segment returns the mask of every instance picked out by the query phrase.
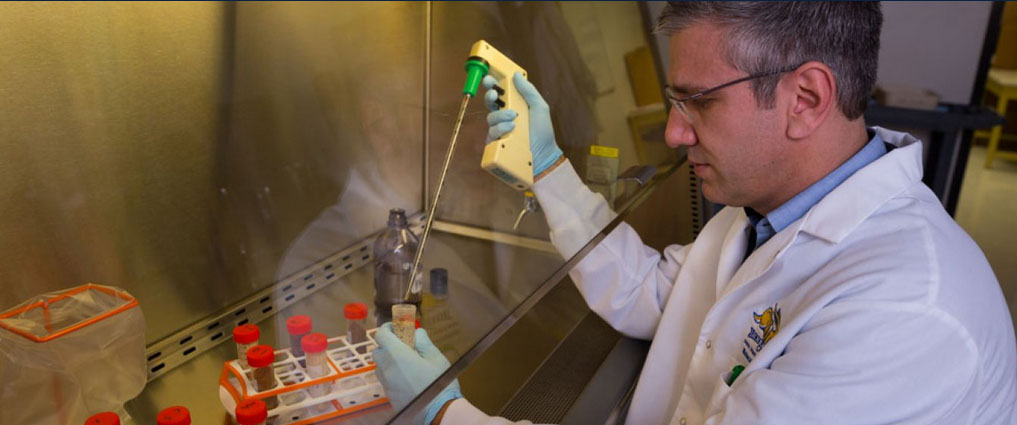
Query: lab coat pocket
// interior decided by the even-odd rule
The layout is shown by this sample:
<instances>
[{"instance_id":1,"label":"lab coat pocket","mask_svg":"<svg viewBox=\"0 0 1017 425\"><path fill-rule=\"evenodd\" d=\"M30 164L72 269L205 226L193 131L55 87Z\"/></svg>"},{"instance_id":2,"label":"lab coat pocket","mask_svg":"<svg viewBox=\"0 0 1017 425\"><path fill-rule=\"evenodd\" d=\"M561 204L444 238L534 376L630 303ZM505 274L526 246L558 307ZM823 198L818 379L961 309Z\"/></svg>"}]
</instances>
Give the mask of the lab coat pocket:
<instances>
[{"instance_id":1,"label":"lab coat pocket","mask_svg":"<svg viewBox=\"0 0 1017 425\"><path fill-rule=\"evenodd\" d=\"M714 386L714 390L709 402L706 407L705 412L707 418L713 416L723 409L724 404L732 389L728 383L731 382L732 371L728 370L729 371L719 374ZM735 381L736 382L744 378L739 376Z\"/></svg>"}]
</instances>

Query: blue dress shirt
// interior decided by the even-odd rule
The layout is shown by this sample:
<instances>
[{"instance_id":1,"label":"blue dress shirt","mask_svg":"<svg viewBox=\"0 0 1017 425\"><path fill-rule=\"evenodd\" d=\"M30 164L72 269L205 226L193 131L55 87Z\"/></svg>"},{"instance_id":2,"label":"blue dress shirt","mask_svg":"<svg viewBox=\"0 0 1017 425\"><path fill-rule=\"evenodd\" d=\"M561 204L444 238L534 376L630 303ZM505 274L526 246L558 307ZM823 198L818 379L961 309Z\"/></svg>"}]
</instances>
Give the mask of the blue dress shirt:
<instances>
[{"instance_id":1,"label":"blue dress shirt","mask_svg":"<svg viewBox=\"0 0 1017 425\"><path fill-rule=\"evenodd\" d=\"M880 157L889 150L879 135L870 132L873 136L863 148L848 160L830 173L769 213L765 217L749 207L745 207L745 211L751 224L745 229L749 236L749 244L746 251L745 258L774 235L803 216L810 209L824 197L854 173Z\"/></svg>"}]
</instances>

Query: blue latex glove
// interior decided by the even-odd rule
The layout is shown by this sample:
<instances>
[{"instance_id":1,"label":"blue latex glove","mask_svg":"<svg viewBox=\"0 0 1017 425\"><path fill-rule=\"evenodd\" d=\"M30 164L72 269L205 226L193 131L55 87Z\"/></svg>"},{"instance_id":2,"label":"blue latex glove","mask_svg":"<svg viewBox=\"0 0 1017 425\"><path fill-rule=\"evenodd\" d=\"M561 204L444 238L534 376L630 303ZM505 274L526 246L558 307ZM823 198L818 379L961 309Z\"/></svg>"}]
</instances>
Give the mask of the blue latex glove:
<instances>
[{"instance_id":1,"label":"blue latex glove","mask_svg":"<svg viewBox=\"0 0 1017 425\"><path fill-rule=\"evenodd\" d=\"M392 331L392 323L388 322L380 326L374 337L379 346L372 352L376 367L376 375L383 386L390 402L396 411L400 411L450 367L450 363L431 341L424 329L415 329L415 348L411 348L400 340ZM434 418L447 401L463 397L457 380L455 380L430 402L425 410L425 424L431 424Z\"/></svg>"},{"instance_id":2,"label":"blue latex glove","mask_svg":"<svg viewBox=\"0 0 1017 425\"><path fill-rule=\"evenodd\" d=\"M551 166L562 156L562 152L555 142L549 107L534 86L518 72L513 75L514 84L528 106L530 126L530 148L533 158L533 171L535 176L541 173ZM490 111L487 117L489 128L487 143L500 138L515 127L513 120L518 116L517 112L510 109L499 110L495 102L499 95L493 88L497 80L488 74L482 81L484 87L488 89L485 94L485 103Z\"/></svg>"}]
</instances>

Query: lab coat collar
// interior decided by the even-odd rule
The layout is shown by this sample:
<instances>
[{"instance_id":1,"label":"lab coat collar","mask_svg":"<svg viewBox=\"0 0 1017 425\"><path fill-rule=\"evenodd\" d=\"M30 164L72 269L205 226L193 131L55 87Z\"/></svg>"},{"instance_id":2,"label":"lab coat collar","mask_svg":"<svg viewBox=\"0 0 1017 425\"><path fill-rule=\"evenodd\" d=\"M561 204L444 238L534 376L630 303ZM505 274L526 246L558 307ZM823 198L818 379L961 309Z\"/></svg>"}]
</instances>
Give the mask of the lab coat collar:
<instances>
[{"instance_id":1,"label":"lab coat collar","mask_svg":"<svg viewBox=\"0 0 1017 425\"><path fill-rule=\"evenodd\" d=\"M718 258L716 283L717 299L734 283L739 276L745 274L744 257L749 241L745 229L749 224L749 220L743 208L729 208L735 215L731 224L728 228L723 240L720 257Z\"/></svg>"},{"instance_id":2,"label":"lab coat collar","mask_svg":"<svg viewBox=\"0 0 1017 425\"><path fill-rule=\"evenodd\" d=\"M743 230L749 221L742 208L737 208L730 228L725 236L723 254L718 264L717 299L722 298L744 284L767 272L776 261L794 242L801 231L832 243L839 243L879 207L922 177L922 142L907 134L873 127L874 131L886 142L896 147L856 172L823 198L801 218L774 236L741 262L741 256L748 241Z\"/></svg>"},{"instance_id":3,"label":"lab coat collar","mask_svg":"<svg viewBox=\"0 0 1017 425\"><path fill-rule=\"evenodd\" d=\"M894 196L921 180L923 174L922 163L922 142L908 134L888 130L878 127L872 128L883 140L896 148L859 170L821 200L804 216L799 230L832 243L839 243L877 209Z\"/></svg>"}]
</instances>

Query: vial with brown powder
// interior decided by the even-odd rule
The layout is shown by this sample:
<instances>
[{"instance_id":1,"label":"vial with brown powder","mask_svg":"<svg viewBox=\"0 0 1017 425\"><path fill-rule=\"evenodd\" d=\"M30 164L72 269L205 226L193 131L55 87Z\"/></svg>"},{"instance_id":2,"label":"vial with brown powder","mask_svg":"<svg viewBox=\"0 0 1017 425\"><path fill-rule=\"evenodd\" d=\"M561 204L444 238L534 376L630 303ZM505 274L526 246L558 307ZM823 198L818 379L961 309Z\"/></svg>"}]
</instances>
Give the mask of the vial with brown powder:
<instances>
[{"instance_id":1,"label":"vial with brown powder","mask_svg":"<svg viewBox=\"0 0 1017 425\"><path fill-rule=\"evenodd\" d=\"M249 368L246 357L247 350L254 346L259 345L260 331L257 325L250 324L238 326L233 329L233 337L237 347L238 359L239 364L244 370Z\"/></svg>"},{"instance_id":2,"label":"vial with brown powder","mask_svg":"<svg viewBox=\"0 0 1017 425\"><path fill-rule=\"evenodd\" d=\"M118 415L112 412L102 412L91 416L85 421L84 425L121 425L120 419Z\"/></svg>"},{"instance_id":3,"label":"vial with brown powder","mask_svg":"<svg viewBox=\"0 0 1017 425\"><path fill-rule=\"evenodd\" d=\"M416 314L417 310L415 305L411 304L395 304L391 308L393 318L392 323L393 333L406 344L411 347L415 347L414 335L416 322Z\"/></svg>"},{"instance_id":4,"label":"vial with brown powder","mask_svg":"<svg viewBox=\"0 0 1017 425\"><path fill-rule=\"evenodd\" d=\"M301 346L301 340L306 334L310 333L312 326L312 322L310 317L305 315L297 315L289 318L286 322L287 328L290 338L290 351L294 357L304 357L304 352ZM300 366L306 366L306 359L299 359Z\"/></svg>"},{"instance_id":5,"label":"vial with brown powder","mask_svg":"<svg viewBox=\"0 0 1017 425\"><path fill-rule=\"evenodd\" d=\"M191 425L191 419L188 408L181 406L173 406L164 409L157 415L156 420L157 425Z\"/></svg>"},{"instance_id":6,"label":"vial with brown powder","mask_svg":"<svg viewBox=\"0 0 1017 425\"><path fill-rule=\"evenodd\" d=\"M303 337L302 341L302 345L306 355L307 364L305 370L309 378L314 379L327 376L331 371L328 363L326 351L328 343L326 335L321 333L311 333ZM331 383L327 382L318 384L308 388L309 394L313 397L321 397L330 393L331 389ZM320 413L327 410L328 404L322 403L315 406L314 410Z\"/></svg>"},{"instance_id":7,"label":"vial with brown powder","mask_svg":"<svg viewBox=\"0 0 1017 425\"><path fill-rule=\"evenodd\" d=\"M347 304L344 306L344 316L347 321L347 340L350 345L354 345L361 344L367 341L366 324L368 312L367 304L356 302ZM367 347L362 345L356 347L356 351L361 354L366 353Z\"/></svg>"},{"instance_id":8,"label":"vial with brown powder","mask_svg":"<svg viewBox=\"0 0 1017 425\"><path fill-rule=\"evenodd\" d=\"M234 413L238 424L241 425L265 425L267 417L267 407L263 401L257 399L253 399L242 402L237 406Z\"/></svg>"},{"instance_id":9,"label":"vial with brown powder","mask_svg":"<svg viewBox=\"0 0 1017 425\"><path fill-rule=\"evenodd\" d=\"M253 370L252 374L255 382L255 389L259 392L269 391L278 385L274 369L272 366L274 359L274 351L272 347L267 345L258 345L249 349L246 354L248 363ZM278 406L278 396L274 395L262 399L268 409L270 410Z\"/></svg>"}]
</instances>

